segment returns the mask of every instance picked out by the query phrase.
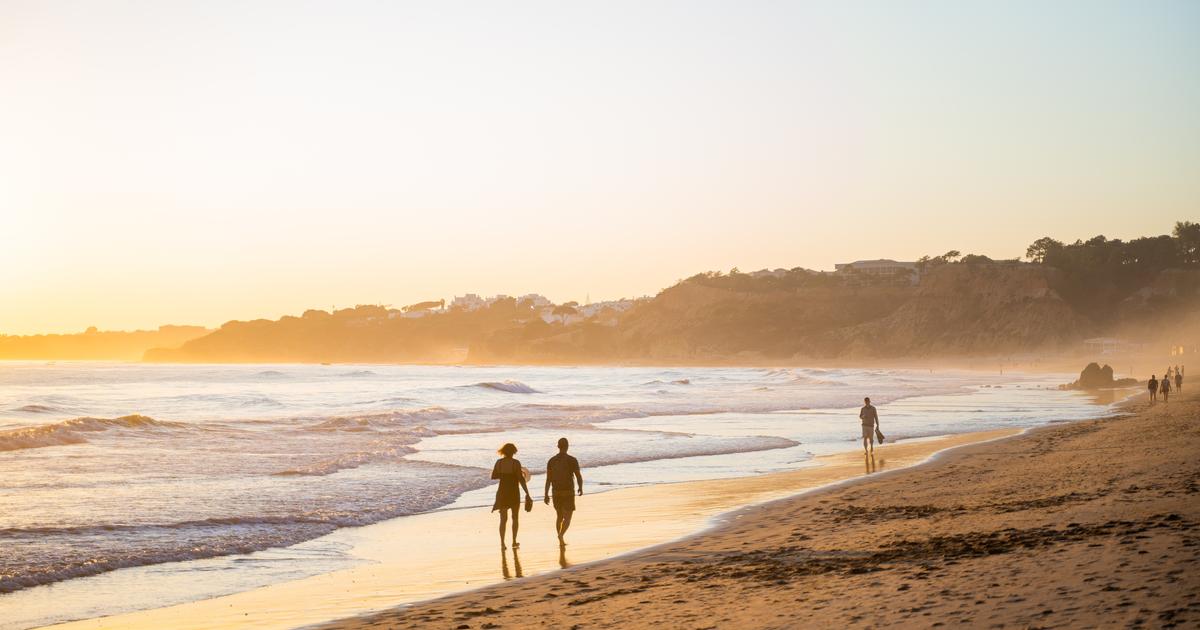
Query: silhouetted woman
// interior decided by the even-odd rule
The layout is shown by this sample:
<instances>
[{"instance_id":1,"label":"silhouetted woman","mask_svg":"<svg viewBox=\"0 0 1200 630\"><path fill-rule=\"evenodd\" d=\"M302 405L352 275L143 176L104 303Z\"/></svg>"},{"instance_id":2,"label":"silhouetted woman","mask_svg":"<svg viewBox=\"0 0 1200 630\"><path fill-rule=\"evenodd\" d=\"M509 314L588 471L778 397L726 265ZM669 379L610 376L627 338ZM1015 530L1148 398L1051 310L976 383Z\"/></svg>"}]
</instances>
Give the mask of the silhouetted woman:
<instances>
[{"instance_id":1,"label":"silhouetted woman","mask_svg":"<svg viewBox=\"0 0 1200 630\"><path fill-rule=\"evenodd\" d=\"M500 510L500 522L499 531L502 549L507 549L504 543L505 529L511 510L513 549L520 548L517 539L521 502L520 489L524 490L527 502L531 500L521 464L514 456L518 449L513 443L506 443L497 451L503 457L494 464L491 478L499 480L493 511Z\"/></svg>"},{"instance_id":2,"label":"silhouetted woman","mask_svg":"<svg viewBox=\"0 0 1200 630\"><path fill-rule=\"evenodd\" d=\"M1160 380L1160 393L1164 402L1168 402L1169 396L1171 389L1171 379L1169 375Z\"/></svg>"}]
</instances>

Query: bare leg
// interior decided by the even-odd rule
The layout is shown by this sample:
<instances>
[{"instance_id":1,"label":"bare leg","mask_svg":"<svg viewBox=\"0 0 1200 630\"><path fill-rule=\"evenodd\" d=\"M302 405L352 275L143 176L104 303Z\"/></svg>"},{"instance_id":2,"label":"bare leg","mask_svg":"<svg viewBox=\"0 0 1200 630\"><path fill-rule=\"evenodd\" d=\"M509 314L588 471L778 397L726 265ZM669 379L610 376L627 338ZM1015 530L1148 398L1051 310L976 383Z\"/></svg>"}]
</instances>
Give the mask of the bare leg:
<instances>
[{"instance_id":1,"label":"bare leg","mask_svg":"<svg viewBox=\"0 0 1200 630\"><path fill-rule=\"evenodd\" d=\"M868 438L864 437L863 440L863 444L864 452L865 454L868 450Z\"/></svg>"},{"instance_id":2,"label":"bare leg","mask_svg":"<svg viewBox=\"0 0 1200 630\"><path fill-rule=\"evenodd\" d=\"M563 525L564 519L562 511L556 510L555 530L561 543L562 539L562 534L564 530Z\"/></svg>"},{"instance_id":3,"label":"bare leg","mask_svg":"<svg viewBox=\"0 0 1200 630\"><path fill-rule=\"evenodd\" d=\"M505 542L505 533L507 522L507 516L508 512L507 508L502 508L500 511L500 519L499 532L502 549L507 549Z\"/></svg>"},{"instance_id":4,"label":"bare leg","mask_svg":"<svg viewBox=\"0 0 1200 630\"><path fill-rule=\"evenodd\" d=\"M559 531L559 539L561 544L565 545L564 537L571 523L573 512L567 511L563 513L561 528Z\"/></svg>"},{"instance_id":5,"label":"bare leg","mask_svg":"<svg viewBox=\"0 0 1200 630\"><path fill-rule=\"evenodd\" d=\"M519 548L519 544L517 541L517 536L519 528L519 508L512 508L512 532L513 548L515 549Z\"/></svg>"}]
</instances>

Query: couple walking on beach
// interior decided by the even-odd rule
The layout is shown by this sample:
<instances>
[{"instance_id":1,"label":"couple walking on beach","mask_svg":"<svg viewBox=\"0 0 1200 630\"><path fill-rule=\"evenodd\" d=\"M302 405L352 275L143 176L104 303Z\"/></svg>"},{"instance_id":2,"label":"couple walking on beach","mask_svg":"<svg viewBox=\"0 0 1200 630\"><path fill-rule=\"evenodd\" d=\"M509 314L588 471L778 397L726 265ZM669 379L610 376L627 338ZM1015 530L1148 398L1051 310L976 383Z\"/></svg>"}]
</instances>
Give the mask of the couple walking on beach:
<instances>
[{"instance_id":1,"label":"couple walking on beach","mask_svg":"<svg viewBox=\"0 0 1200 630\"><path fill-rule=\"evenodd\" d=\"M519 514L521 509L521 489L525 496L524 505L525 511L532 511L533 503L527 484L529 473L514 456L518 449L513 443L506 443L497 452L502 456L494 465L491 478L499 482L492 511L500 510L499 534L502 549L506 549L505 534L507 524L511 517L512 544L514 549L518 549ZM570 525L575 506L576 488L579 496L583 495L583 480L578 460L567 453L569 446L568 440L564 437L559 439L557 444L559 452L547 462L544 501L548 506L553 501L556 517L555 529L561 547L566 545L564 537Z\"/></svg>"}]
</instances>

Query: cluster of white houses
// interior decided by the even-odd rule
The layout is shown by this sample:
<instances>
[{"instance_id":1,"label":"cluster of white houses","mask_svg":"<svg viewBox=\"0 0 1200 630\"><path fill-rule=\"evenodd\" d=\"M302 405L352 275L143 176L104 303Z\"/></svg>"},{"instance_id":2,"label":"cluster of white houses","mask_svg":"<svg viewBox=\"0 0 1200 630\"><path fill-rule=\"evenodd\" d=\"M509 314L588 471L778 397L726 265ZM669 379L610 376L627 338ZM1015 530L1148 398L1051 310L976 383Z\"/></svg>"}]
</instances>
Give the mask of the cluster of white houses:
<instances>
[{"instance_id":1,"label":"cluster of white houses","mask_svg":"<svg viewBox=\"0 0 1200 630\"><path fill-rule=\"evenodd\" d=\"M419 318L452 310L470 312L487 308L500 301L515 299L519 305L527 305L544 321L570 324L596 317L614 316L631 308L639 302L650 298L612 300L579 305L573 302L566 304L572 308L556 311L559 306L540 294L528 294L516 297L501 294L489 297L483 297L473 293L457 296L448 303L444 301L424 302L410 306L398 311L394 310L389 313L389 318Z\"/></svg>"},{"instance_id":2,"label":"cluster of white houses","mask_svg":"<svg viewBox=\"0 0 1200 630\"><path fill-rule=\"evenodd\" d=\"M839 263L835 265L835 274L864 274L874 276L910 276L915 284L920 272L917 262L906 262L887 259L876 259L874 260L862 260L849 263ZM746 274L756 278L767 277L783 278L791 271L781 268L777 268L773 270L763 269Z\"/></svg>"},{"instance_id":3,"label":"cluster of white houses","mask_svg":"<svg viewBox=\"0 0 1200 630\"><path fill-rule=\"evenodd\" d=\"M498 301L515 299L517 303L531 307L546 323L557 322L570 324L600 316L602 320L609 319L631 308L639 302L650 298L611 300L580 305L573 302L567 303L572 309L558 309L558 305L542 295L533 293L515 297L502 294L489 297L470 293L454 297L448 304L443 300L419 303L389 313L389 318L418 318L451 310L470 312L490 307ZM851 263L837 264L835 273L842 274L858 273L876 276L910 275L915 284L918 277L918 267L916 262L900 262L888 259L855 261ZM787 269L778 268L773 270L765 269L749 273L753 277L783 277L790 273Z\"/></svg>"},{"instance_id":4,"label":"cluster of white houses","mask_svg":"<svg viewBox=\"0 0 1200 630\"><path fill-rule=\"evenodd\" d=\"M847 273L862 273L871 275L888 276L902 274L915 274L920 271L916 262L904 262L887 259L876 259L874 260L862 260L849 263L834 264L836 272Z\"/></svg>"}]
</instances>

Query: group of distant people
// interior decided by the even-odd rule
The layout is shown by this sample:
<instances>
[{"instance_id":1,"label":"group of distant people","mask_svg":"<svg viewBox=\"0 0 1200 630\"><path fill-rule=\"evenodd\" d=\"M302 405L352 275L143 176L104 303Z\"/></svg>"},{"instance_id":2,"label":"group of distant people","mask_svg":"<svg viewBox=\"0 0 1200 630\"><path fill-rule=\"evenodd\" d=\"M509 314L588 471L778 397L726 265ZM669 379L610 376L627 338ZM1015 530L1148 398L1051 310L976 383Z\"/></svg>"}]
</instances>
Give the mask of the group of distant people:
<instances>
[{"instance_id":1,"label":"group of distant people","mask_svg":"<svg viewBox=\"0 0 1200 630\"><path fill-rule=\"evenodd\" d=\"M1152 404L1158 400L1159 395L1161 395L1163 402L1168 402L1169 396L1172 390L1181 391L1184 378L1184 366L1174 366L1173 368L1169 367L1164 374L1161 380L1156 378L1156 374L1152 376L1148 382L1148 386L1149 399ZM1172 387L1172 381L1174 381L1174 387Z\"/></svg>"},{"instance_id":2,"label":"group of distant people","mask_svg":"<svg viewBox=\"0 0 1200 630\"><path fill-rule=\"evenodd\" d=\"M499 535L502 549L507 549L505 538L508 521L512 522L511 533L513 550L521 547L517 539L521 506L521 489L525 494L524 511L532 511L533 503L527 484L530 474L514 456L518 449L513 443L506 443L498 451L501 457L493 467L491 478L499 482L492 511L500 511ZM557 445L559 452L547 462L544 501L547 505L553 504L556 516L555 530L561 548L566 546L565 537L575 510L575 497L583 495L583 480L578 460L567 453L570 445L566 437L558 439Z\"/></svg>"}]
</instances>

